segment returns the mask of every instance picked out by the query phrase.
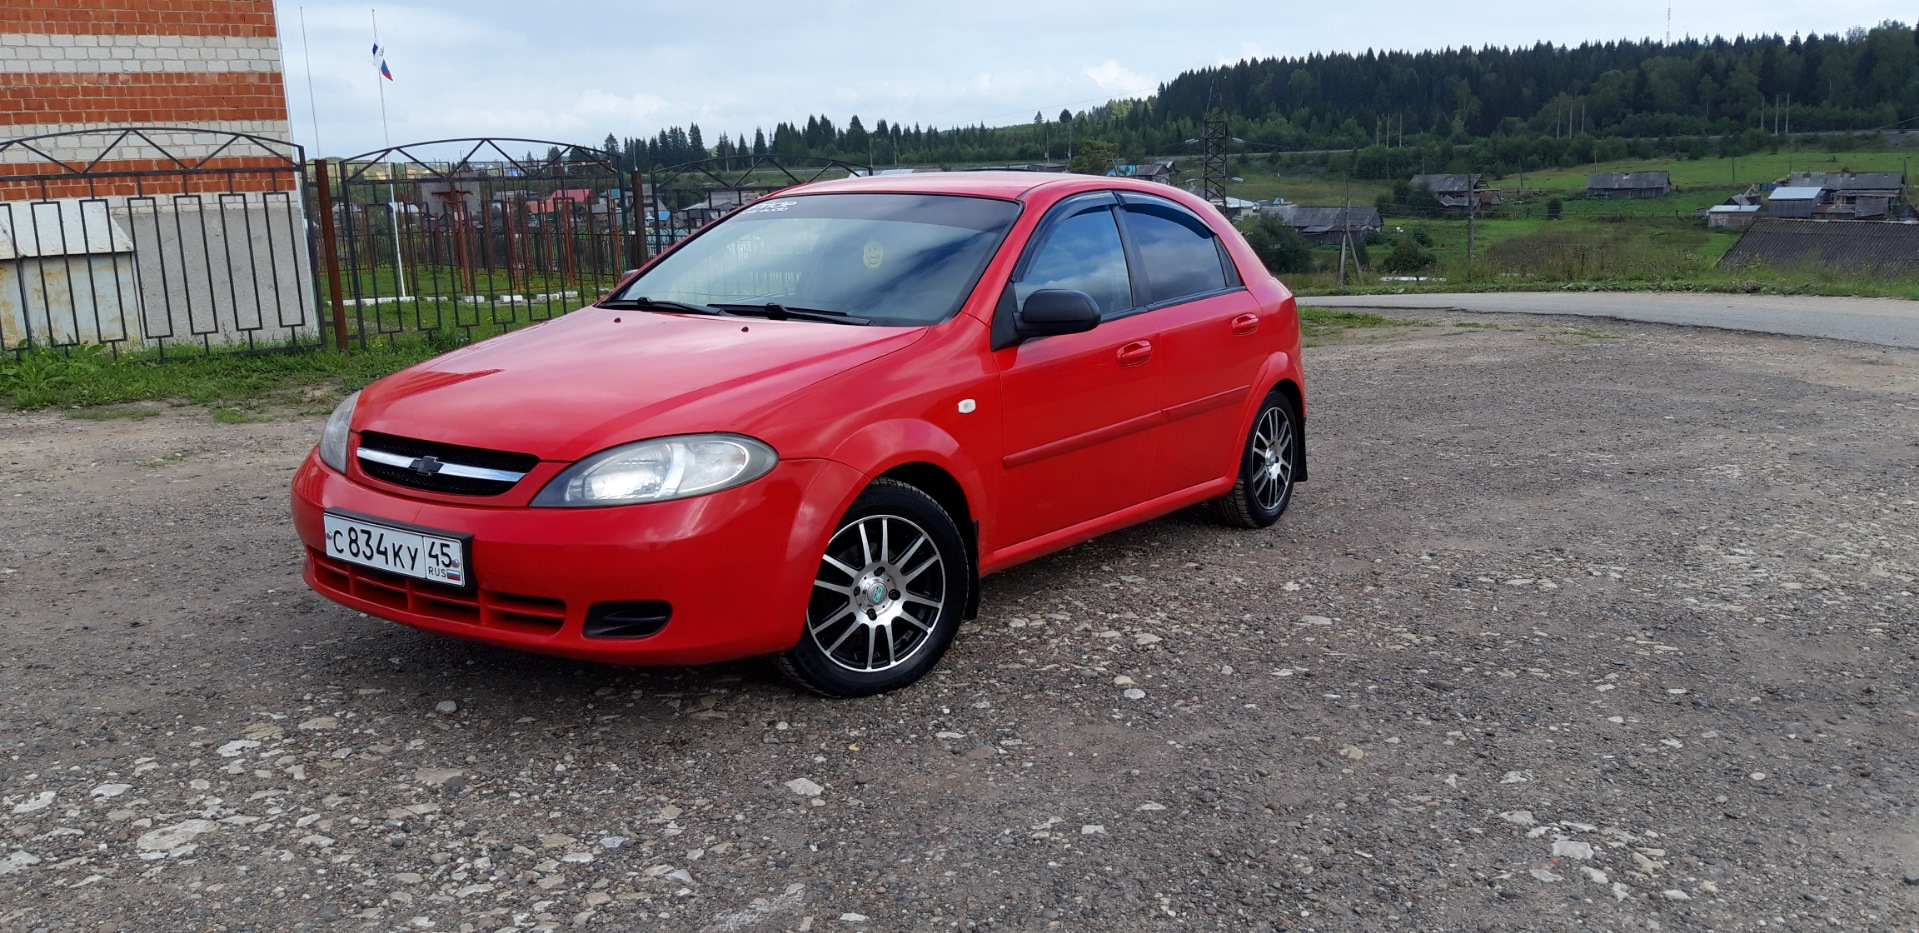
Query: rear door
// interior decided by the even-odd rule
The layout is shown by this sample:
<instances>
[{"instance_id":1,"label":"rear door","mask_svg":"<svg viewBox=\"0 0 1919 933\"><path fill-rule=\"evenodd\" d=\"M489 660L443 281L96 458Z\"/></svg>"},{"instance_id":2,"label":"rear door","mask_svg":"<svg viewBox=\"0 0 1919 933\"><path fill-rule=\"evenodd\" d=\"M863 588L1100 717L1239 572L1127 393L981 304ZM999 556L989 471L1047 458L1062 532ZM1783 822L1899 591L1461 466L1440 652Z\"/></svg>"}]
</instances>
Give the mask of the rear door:
<instances>
[{"instance_id":1,"label":"rear door","mask_svg":"<svg viewBox=\"0 0 1919 933\"><path fill-rule=\"evenodd\" d=\"M1135 278L1145 286L1144 300L1157 327L1156 345L1166 417L1158 453L1160 469L1154 481L1154 495L1165 495L1232 474L1241 443L1238 419L1256 373L1278 329L1276 323L1262 320L1258 303L1246 289L1216 234L1198 215L1170 199L1128 191L1121 193L1125 231L1135 259Z\"/></svg>"},{"instance_id":2,"label":"rear door","mask_svg":"<svg viewBox=\"0 0 1919 933\"><path fill-rule=\"evenodd\" d=\"M1041 289L1071 289L1091 294L1102 313L1102 323L1090 332L1032 339L996 352L1002 386L1004 481L994 548L1003 548L1107 515L1149 499L1157 467L1157 428L1163 419L1155 316L1141 314L1118 225L1116 198L1107 191L1067 198L1043 219L1014 274L997 314L1010 315L1027 296Z\"/></svg>"}]
</instances>

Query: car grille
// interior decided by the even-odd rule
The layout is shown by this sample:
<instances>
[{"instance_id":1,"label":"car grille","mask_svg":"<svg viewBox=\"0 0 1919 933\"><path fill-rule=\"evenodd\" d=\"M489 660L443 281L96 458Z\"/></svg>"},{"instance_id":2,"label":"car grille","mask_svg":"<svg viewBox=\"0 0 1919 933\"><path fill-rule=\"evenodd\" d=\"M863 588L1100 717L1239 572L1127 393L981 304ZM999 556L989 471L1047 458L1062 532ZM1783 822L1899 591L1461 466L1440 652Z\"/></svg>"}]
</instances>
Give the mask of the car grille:
<instances>
[{"instance_id":1,"label":"car grille","mask_svg":"<svg viewBox=\"0 0 1919 933\"><path fill-rule=\"evenodd\" d=\"M307 556L314 570L314 581L327 590L401 611L463 625L541 635L557 633L565 622L566 604L559 599L506 593L484 589L460 590L339 561L309 547Z\"/></svg>"},{"instance_id":2,"label":"car grille","mask_svg":"<svg viewBox=\"0 0 1919 933\"><path fill-rule=\"evenodd\" d=\"M374 432L362 432L357 455L361 470L369 476L394 484L440 493L471 496L493 496L505 493L539 463L539 458L533 455L468 447L401 437ZM424 462L424 469L413 466Z\"/></svg>"}]
</instances>

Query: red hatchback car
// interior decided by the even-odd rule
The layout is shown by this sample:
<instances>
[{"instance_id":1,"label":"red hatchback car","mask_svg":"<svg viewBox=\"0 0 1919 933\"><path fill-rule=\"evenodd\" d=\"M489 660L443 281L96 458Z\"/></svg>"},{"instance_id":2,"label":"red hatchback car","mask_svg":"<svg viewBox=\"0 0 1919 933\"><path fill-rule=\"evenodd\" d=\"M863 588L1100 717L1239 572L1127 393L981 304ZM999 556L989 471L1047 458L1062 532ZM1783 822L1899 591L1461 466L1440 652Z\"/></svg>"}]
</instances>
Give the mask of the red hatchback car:
<instances>
[{"instance_id":1,"label":"red hatchback car","mask_svg":"<svg viewBox=\"0 0 1919 933\"><path fill-rule=\"evenodd\" d=\"M292 503L310 587L345 606L427 630L547 654L614 663L683 665L770 654L802 685L831 696L869 695L911 683L935 665L977 603L980 576L1200 502L1231 526L1262 528L1278 519L1305 473L1304 387L1295 301L1211 205L1170 187L1112 178L1009 173L863 177L801 186L749 204L660 255L597 305L452 352L374 383L341 404L293 482Z\"/></svg>"}]
</instances>

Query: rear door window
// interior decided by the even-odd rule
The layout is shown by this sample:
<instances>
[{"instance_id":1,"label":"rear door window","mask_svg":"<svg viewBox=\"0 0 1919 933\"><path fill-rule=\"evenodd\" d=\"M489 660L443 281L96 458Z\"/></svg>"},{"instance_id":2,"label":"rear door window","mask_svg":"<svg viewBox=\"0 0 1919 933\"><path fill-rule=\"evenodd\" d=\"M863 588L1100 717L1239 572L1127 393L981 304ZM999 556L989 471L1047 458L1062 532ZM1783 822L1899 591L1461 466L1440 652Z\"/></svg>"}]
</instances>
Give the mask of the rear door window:
<instances>
[{"instance_id":1,"label":"rear door window","mask_svg":"<svg viewBox=\"0 0 1919 933\"><path fill-rule=\"evenodd\" d=\"M1161 305L1223 290L1229 286L1229 278L1216 237L1200 219L1174 203L1158 198L1127 193L1125 208L1127 230L1141 264L1150 304Z\"/></svg>"}]
</instances>

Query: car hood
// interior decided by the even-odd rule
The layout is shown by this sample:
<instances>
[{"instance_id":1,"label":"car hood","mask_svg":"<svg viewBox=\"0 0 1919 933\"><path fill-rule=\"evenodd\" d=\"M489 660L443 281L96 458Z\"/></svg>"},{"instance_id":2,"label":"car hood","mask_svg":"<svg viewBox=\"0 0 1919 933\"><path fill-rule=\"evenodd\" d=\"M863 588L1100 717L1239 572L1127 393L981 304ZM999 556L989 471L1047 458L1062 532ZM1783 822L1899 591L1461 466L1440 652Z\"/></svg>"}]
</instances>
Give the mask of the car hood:
<instances>
[{"instance_id":1,"label":"car hood","mask_svg":"<svg viewBox=\"0 0 1919 933\"><path fill-rule=\"evenodd\" d=\"M376 382L362 393L353 428L451 444L532 454L546 460L570 461L623 442L681 433L725 431L765 435L753 416L781 399L816 382L910 345L924 335L924 328L884 328L733 317L709 317L589 308L449 353Z\"/></svg>"}]
</instances>

